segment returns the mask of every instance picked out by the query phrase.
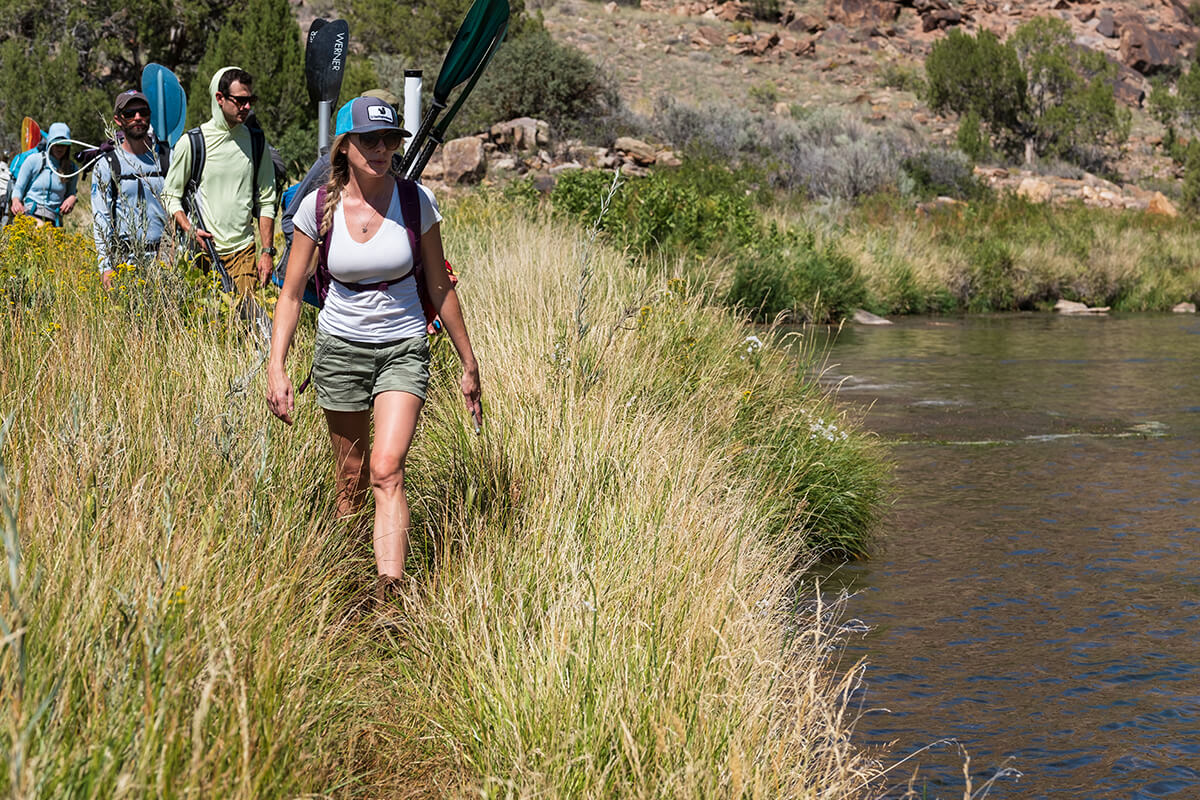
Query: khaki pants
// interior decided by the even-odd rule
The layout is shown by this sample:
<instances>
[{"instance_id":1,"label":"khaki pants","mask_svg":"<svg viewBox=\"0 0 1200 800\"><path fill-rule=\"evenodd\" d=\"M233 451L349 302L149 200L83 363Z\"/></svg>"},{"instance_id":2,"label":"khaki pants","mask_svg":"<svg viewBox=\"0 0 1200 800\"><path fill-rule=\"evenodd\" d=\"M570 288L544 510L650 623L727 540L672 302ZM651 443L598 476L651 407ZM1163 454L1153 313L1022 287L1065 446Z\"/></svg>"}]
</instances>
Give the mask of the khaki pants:
<instances>
[{"instance_id":1,"label":"khaki pants","mask_svg":"<svg viewBox=\"0 0 1200 800\"><path fill-rule=\"evenodd\" d=\"M252 244L239 251L222 257L222 262L226 270L233 281L235 293L243 296L254 292L259 286L257 271L256 246ZM199 255L199 263L206 272L214 268L207 253L202 251Z\"/></svg>"}]
</instances>

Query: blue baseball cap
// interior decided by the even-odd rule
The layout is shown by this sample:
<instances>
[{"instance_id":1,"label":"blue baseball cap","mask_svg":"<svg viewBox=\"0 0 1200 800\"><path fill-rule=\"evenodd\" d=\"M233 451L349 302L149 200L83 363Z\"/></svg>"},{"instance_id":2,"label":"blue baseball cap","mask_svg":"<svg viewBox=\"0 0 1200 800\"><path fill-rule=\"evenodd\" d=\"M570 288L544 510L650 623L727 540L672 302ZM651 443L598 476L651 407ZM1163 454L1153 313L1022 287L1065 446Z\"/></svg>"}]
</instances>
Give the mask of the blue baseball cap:
<instances>
[{"instance_id":1,"label":"blue baseball cap","mask_svg":"<svg viewBox=\"0 0 1200 800\"><path fill-rule=\"evenodd\" d=\"M344 104L339 110L336 116L335 135L339 136L349 133L358 134L386 130L398 131L405 136L412 136L409 132L399 126L395 109L382 99L371 97L358 97Z\"/></svg>"}]
</instances>

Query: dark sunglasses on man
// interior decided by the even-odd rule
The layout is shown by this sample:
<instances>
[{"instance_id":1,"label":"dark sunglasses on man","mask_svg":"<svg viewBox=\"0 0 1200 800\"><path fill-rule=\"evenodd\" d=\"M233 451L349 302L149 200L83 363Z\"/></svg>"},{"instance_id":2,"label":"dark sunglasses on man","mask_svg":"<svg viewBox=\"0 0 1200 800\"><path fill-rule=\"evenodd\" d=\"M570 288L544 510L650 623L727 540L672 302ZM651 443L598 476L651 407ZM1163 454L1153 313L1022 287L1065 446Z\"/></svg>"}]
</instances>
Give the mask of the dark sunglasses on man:
<instances>
[{"instance_id":1,"label":"dark sunglasses on man","mask_svg":"<svg viewBox=\"0 0 1200 800\"><path fill-rule=\"evenodd\" d=\"M395 150L399 148L403 142L404 136L400 131L392 130L375 131L357 134L359 143L362 148L368 150L374 149L382 141L387 150Z\"/></svg>"},{"instance_id":2,"label":"dark sunglasses on man","mask_svg":"<svg viewBox=\"0 0 1200 800\"><path fill-rule=\"evenodd\" d=\"M119 112L121 117L126 120L141 116L146 119L150 119L150 109L146 107L125 108Z\"/></svg>"},{"instance_id":3,"label":"dark sunglasses on man","mask_svg":"<svg viewBox=\"0 0 1200 800\"><path fill-rule=\"evenodd\" d=\"M239 96L235 95L221 94L222 98L231 102L240 108L245 107L249 107L258 101L257 95L253 95Z\"/></svg>"}]
</instances>

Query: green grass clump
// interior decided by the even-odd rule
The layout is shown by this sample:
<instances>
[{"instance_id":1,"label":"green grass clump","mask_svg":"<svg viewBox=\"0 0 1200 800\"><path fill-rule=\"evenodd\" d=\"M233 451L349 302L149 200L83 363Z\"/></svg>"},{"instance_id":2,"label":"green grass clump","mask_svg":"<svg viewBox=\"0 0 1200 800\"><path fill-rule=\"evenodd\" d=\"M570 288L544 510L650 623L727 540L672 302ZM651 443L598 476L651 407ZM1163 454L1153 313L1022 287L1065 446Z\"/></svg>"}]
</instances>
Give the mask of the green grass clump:
<instances>
[{"instance_id":1,"label":"green grass clump","mask_svg":"<svg viewBox=\"0 0 1200 800\"><path fill-rule=\"evenodd\" d=\"M780 316L793 321L827 322L849 315L866 300L865 286L853 262L831 244L818 245L812 231L779 228L773 225L752 244L745 247L737 255L729 301L750 311L757 320L768 321Z\"/></svg>"}]
</instances>

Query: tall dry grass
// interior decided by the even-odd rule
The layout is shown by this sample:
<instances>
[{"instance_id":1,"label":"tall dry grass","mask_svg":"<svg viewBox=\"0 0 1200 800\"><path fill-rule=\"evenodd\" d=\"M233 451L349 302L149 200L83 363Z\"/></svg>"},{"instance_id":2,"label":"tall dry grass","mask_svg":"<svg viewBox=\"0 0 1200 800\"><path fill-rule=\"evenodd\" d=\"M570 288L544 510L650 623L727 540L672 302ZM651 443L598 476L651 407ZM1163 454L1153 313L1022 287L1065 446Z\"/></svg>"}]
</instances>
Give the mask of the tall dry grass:
<instances>
[{"instance_id":1,"label":"tall dry grass","mask_svg":"<svg viewBox=\"0 0 1200 800\"><path fill-rule=\"evenodd\" d=\"M128 273L115 296L102 295L82 239L10 228L0 258L0 392L3 531L9 568L0 584L3 790L14 796L865 797L878 766L849 742L861 666L839 665L835 616L793 580L815 542L841 548L859 545L878 503L884 468L870 441L840 417L790 353L686 293L679 282L646 278L611 251L586 246L581 232L511 214L493 200L464 200L447 216L448 247L463 275L461 292L484 375L485 431L473 436L454 392L454 361L444 341L435 348L436 380L409 466L418 595L399 630L380 630L354 612L372 577L369 545L332 520L329 453L319 409L305 396L293 430L275 423L266 411L256 349L231 326L210 321L190 288L155 270ZM312 341L302 334L291 367L301 373Z\"/></svg>"}]
</instances>

